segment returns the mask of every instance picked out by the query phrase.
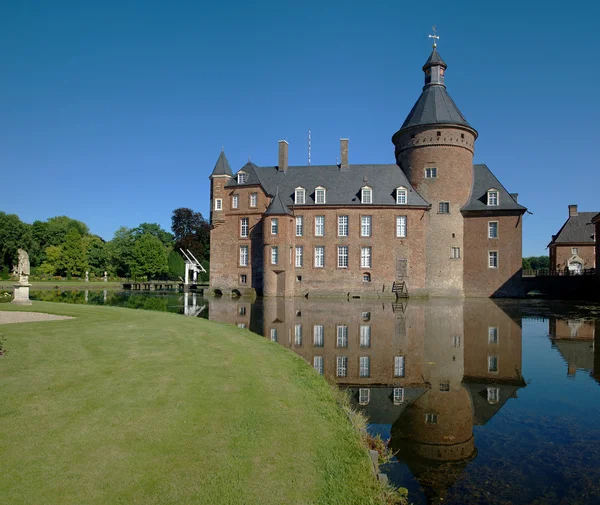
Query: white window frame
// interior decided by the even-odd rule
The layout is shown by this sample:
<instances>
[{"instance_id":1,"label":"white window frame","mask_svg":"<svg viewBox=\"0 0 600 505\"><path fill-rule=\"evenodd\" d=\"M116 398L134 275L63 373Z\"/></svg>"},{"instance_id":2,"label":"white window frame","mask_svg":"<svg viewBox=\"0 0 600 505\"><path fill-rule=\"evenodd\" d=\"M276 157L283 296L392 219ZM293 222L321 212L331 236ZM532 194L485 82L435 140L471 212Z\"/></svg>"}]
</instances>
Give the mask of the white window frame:
<instances>
[{"instance_id":1,"label":"white window frame","mask_svg":"<svg viewBox=\"0 0 600 505\"><path fill-rule=\"evenodd\" d=\"M488 251L488 267L490 268L497 269L499 264L498 251L493 250L495 251Z\"/></svg>"},{"instance_id":2,"label":"white window frame","mask_svg":"<svg viewBox=\"0 0 600 505\"><path fill-rule=\"evenodd\" d=\"M324 361L323 356L314 356L313 362L313 366L316 371L321 375L325 374L324 373Z\"/></svg>"},{"instance_id":3,"label":"white window frame","mask_svg":"<svg viewBox=\"0 0 600 505\"><path fill-rule=\"evenodd\" d=\"M241 329L246 329L247 327L246 323L237 323L237 327Z\"/></svg>"},{"instance_id":4,"label":"white window frame","mask_svg":"<svg viewBox=\"0 0 600 505\"><path fill-rule=\"evenodd\" d=\"M361 268L372 268L372 247L368 246L366 247L361 247L361 262L360 264Z\"/></svg>"},{"instance_id":5,"label":"white window frame","mask_svg":"<svg viewBox=\"0 0 600 505\"><path fill-rule=\"evenodd\" d=\"M271 265L278 265L278 246L271 246Z\"/></svg>"},{"instance_id":6,"label":"white window frame","mask_svg":"<svg viewBox=\"0 0 600 505\"><path fill-rule=\"evenodd\" d=\"M295 268L299 268L303 267L303 246L295 246Z\"/></svg>"},{"instance_id":7,"label":"white window frame","mask_svg":"<svg viewBox=\"0 0 600 505\"><path fill-rule=\"evenodd\" d=\"M250 205L248 205L252 208L256 208L257 206L258 193L251 193L250 196Z\"/></svg>"},{"instance_id":8,"label":"white window frame","mask_svg":"<svg viewBox=\"0 0 600 505\"><path fill-rule=\"evenodd\" d=\"M343 347L348 348L348 326L342 325L336 325L336 347L340 348Z\"/></svg>"},{"instance_id":9,"label":"white window frame","mask_svg":"<svg viewBox=\"0 0 600 505\"><path fill-rule=\"evenodd\" d=\"M394 377L401 378L401 377L405 377L405 357L403 356L395 356L394 359Z\"/></svg>"},{"instance_id":10,"label":"white window frame","mask_svg":"<svg viewBox=\"0 0 600 505\"><path fill-rule=\"evenodd\" d=\"M408 194L407 188L401 186L396 189L396 204L401 205L405 205L407 204Z\"/></svg>"},{"instance_id":11,"label":"white window frame","mask_svg":"<svg viewBox=\"0 0 600 505\"><path fill-rule=\"evenodd\" d=\"M295 219L295 232L297 237L302 237L303 235L303 222L304 224L303 216L296 216Z\"/></svg>"},{"instance_id":12,"label":"white window frame","mask_svg":"<svg viewBox=\"0 0 600 505\"><path fill-rule=\"evenodd\" d=\"M396 216L396 237L399 238L406 238L407 236L407 216Z\"/></svg>"},{"instance_id":13,"label":"white window frame","mask_svg":"<svg viewBox=\"0 0 600 505\"><path fill-rule=\"evenodd\" d=\"M364 272L363 275L363 282L371 282L372 280L371 274L368 272Z\"/></svg>"},{"instance_id":14,"label":"white window frame","mask_svg":"<svg viewBox=\"0 0 600 505\"><path fill-rule=\"evenodd\" d=\"M361 190L361 203L364 204L372 204L373 202L373 192L372 188L368 186L364 186Z\"/></svg>"},{"instance_id":15,"label":"white window frame","mask_svg":"<svg viewBox=\"0 0 600 505\"><path fill-rule=\"evenodd\" d=\"M488 373L498 373L499 368L498 363L498 356L494 354L495 355L488 355Z\"/></svg>"},{"instance_id":16,"label":"white window frame","mask_svg":"<svg viewBox=\"0 0 600 505\"><path fill-rule=\"evenodd\" d=\"M361 237L370 237L372 234L372 216L370 215L364 215L362 216L361 217Z\"/></svg>"},{"instance_id":17,"label":"white window frame","mask_svg":"<svg viewBox=\"0 0 600 505\"><path fill-rule=\"evenodd\" d=\"M349 247L347 246L337 246L337 253L338 258L337 265L338 268L348 268Z\"/></svg>"},{"instance_id":18,"label":"white window frame","mask_svg":"<svg viewBox=\"0 0 600 505\"><path fill-rule=\"evenodd\" d=\"M398 387L393 389L393 401L394 405L399 405L403 403L404 403L405 394L405 390L401 387Z\"/></svg>"},{"instance_id":19,"label":"white window frame","mask_svg":"<svg viewBox=\"0 0 600 505\"><path fill-rule=\"evenodd\" d=\"M306 194L306 190L302 187L298 187L296 188L295 189L295 204L297 205L301 205L305 204L306 200L305 196Z\"/></svg>"},{"instance_id":20,"label":"white window frame","mask_svg":"<svg viewBox=\"0 0 600 505\"><path fill-rule=\"evenodd\" d=\"M497 221L489 221L488 224L488 238L491 239L497 239L498 237L499 226L499 222Z\"/></svg>"},{"instance_id":21,"label":"white window frame","mask_svg":"<svg viewBox=\"0 0 600 505\"><path fill-rule=\"evenodd\" d=\"M313 346L316 347L323 347L324 345L324 326L322 325L314 325L313 328Z\"/></svg>"},{"instance_id":22,"label":"white window frame","mask_svg":"<svg viewBox=\"0 0 600 505\"><path fill-rule=\"evenodd\" d=\"M247 274L240 274L240 284L247 284ZM248 266L246 265L245 265L243 266ZM240 266L242 266L241 264Z\"/></svg>"},{"instance_id":23,"label":"white window frame","mask_svg":"<svg viewBox=\"0 0 600 505\"><path fill-rule=\"evenodd\" d=\"M336 360L336 376L339 377L347 377L347 370L348 358L344 356L338 356Z\"/></svg>"},{"instance_id":24,"label":"white window frame","mask_svg":"<svg viewBox=\"0 0 600 505\"><path fill-rule=\"evenodd\" d=\"M347 215L338 215L338 237L347 237L349 232L349 216Z\"/></svg>"},{"instance_id":25,"label":"white window frame","mask_svg":"<svg viewBox=\"0 0 600 505\"><path fill-rule=\"evenodd\" d=\"M277 329L275 328L271 328L270 331L270 340L273 342L277 342Z\"/></svg>"},{"instance_id":26,"label":"white window frame","mask_svg":"<svg viewBox=\"0 0 600 505\"><path fill-rule=\"evenodd\" d=\"M326 189L323 187L319 187L315 188L315 204L319 205L327 203L326 202Z\"/></svg>"},{"instance_id":27,"label":"white window frame","mask_svg":"<svg viewBox=\"0 0 600 505\"><path fill-rule=\"evenodd\" d=\"M457 335L452 337L452 346L456 348L462 347L461 346L461 336Z\"/></svg>"},{"instance_id":28,"label":"white window frame","mask_svg":"<svg viewBox=\"0 0 600 505\"><path fill-rule=\"evenodd\" d=\"M241 245L239 249L239 266L243 267L247 267L249 263L249 247L245 245Z\"/></svg>"},{"instance_id":29,"label":"white window frame","mask_svg":"<svg viewBox=\"0 0 600 505\"><path fill-rule=\"evenodd\" d=\"M571 255L578 255L578 247L572 247L571 250Z\"/></svg>"},{"instance_id":30,"label":"white window frame","mask_svg":"<svg viewBox=\"0 0 600 505\"><path fill-rule=\"evenodd\" d=\"M499 336L499 328L490 326L489 328L488 326L488 344L498 344Z\"/></svg>"},{"instance_id":31,"label":"white window frame","mask_svg":"<svg viewBox=\"0 0 600 505\"><path fill-rule=\"evenodd\" d=\"M370 376L370 357L366 356L360 356L359 359L359 377L362 378L369 378Z\"/></svg>"},{"instance_id":32,"label":"white window frame","mask_svg":"<svg viewBox=\"0 0 600 505\"><path fill-rule=\"evenodd\" d=\"M491 404L495 404L499 402L500 396L500 388L498 387L487 387L487 402Z\"/></svg>"},{"instance_id":33,"label":"white window frame","mask_svg":"<svg viewBox=\"0 0 600 505\"><path fill-rule=\"evenodd\" d=\"M248 238L249 236L249 218L245 217L241 218L240 219L240 237L244 238Z\"/></svg>"},{"instance_id":34,"label":"white window frame","mask_svg":"<svg viewBox=\"0 0 600 505\"><path fill-rule=\"evenodd\" d=\"M498 206L499 204L499 192L498 190L494 188L490 188L487 192L487 206Z\"/></svg>"},{"instance_id":35,"label":"white window frame","mask_svg":"<svg viewBox=\"0 0 600 505\"><path fill-rule=\"evenodd\" d=\"M368 388L359 388L359 396L358 401L360 405L368 405L370 402L370 389Z\"/></svg>"},{"instance_id":36,"label":"white window frame","mask_svg":"<svg viewBox=\"0 0 600 505\"><path fill-rule=\"evenodd\" d=\"M317 215L319 216L315 216L315 236L324 236L325 234L325 216L323 215Z\"/></svg>"},{"instance_id":37,"label":"white window frame","mask_svg":"<svg viewBox=\"0 0 600 505\"><path fill-rule=\"evenodd\" d=\"M452 246L451 249L451 259L459 259L461 258L461 254L460 247L454 246Z\"/></svg>"},{"instance_id":38,"label":"white window frame","mask_svg":"<svg viewBox=\"0 0 600 505\"><path fill-rule=\"evenodd\" d=\"M271 235L278 235L278 218L271 218Z\"/></svg>"},{"instance_id":39,"label":"white window frame","mask_svg":"<svg viewBox=\"0 0 600 505\"><path fill-rule=\"evenodd\" d=\"M426 413L425 416L425 423L428 424L438 424L438 415L434 413Z\"/></svg>"},{"instance_id":40,"label":"white window frame","mask_svg":"<svg viewBox=\"0 0 600 505\"><path fill-rule=\"evenodd\" d=\"M371 346L371 326L369 325L360 325L359 331L360 337L360 342L359 346L362 348L370 348Z\"/></svg>"},{"instance_id":41,"label":"white window frame","mask_svg":"<svg viewBox=\"0 0 600 505\"><path fill-rule=\"evenodd\" d=\"M449 214L450 212L450 202L446 201L440 201L438 204L438 214Z\"/></svg>"},{"instance_id":42,"label":"white window frame","mask_svg":"<svg viewBox=\"0 0 600 505\"><path fill-rule=\"evenodd\" d=\"M218 198L214 200L214 210L217 211L222 211L222 199L220 198Z\"/></svg>"},{"instance_id":43,"label":"white window frame","mask_svg":"<svg viewBox=\"0 0 600 505\"><path fill-rule=\"evenodd\" d=\"M429 179L432 178L437 178L437 167L428 167L426 168L425 169L425 178Z\"/></svg>"},{"instance_id":44,"label":"white window frame","mask_svg":"<svg viewBox=\"0 0 600 505\"><path fill-rule=\"evenodd\" d=\"M296 323L294 329L294 342L296 346L301 346L302 344L302 324L298 323Z\"/></svg>"},{"instance_id":45,"label":"white window frame","mask_svg":"<svg viewBox=\"0 0 600 505\"><path fill-rule=\"evenodd\" d=\"M232 194L232 209L238 209L239 207L239 196L238 194L234 194L233 196Z\"/></svg>"},{"instance_id":46,"label":"white window frame","mask_svg":"<svg viewBox=\"0 0 600 505\"><path fill-rule=\"evenodd\" d=\"M314 251L314 267L317 268L324 268L325 258L325 246L315 246Z\"/></svg>"},{"instance_id":47,"label":"white window frame","mask_svg":"<svg viewBox=\"0 0 600 505\"><path fill-rule=\"evenodd\" d=\"M248 178L248 174L244 172L238 172L237 177L237 184L244 184L246 183Z\"/></svg>"}]
</instances>

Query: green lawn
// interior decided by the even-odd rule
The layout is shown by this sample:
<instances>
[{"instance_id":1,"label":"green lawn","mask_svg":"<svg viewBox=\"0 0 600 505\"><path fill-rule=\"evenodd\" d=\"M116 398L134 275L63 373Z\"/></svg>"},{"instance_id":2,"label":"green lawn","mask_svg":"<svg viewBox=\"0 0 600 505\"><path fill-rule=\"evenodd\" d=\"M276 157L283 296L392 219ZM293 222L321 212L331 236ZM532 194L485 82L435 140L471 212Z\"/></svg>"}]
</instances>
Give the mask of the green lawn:
<instances>
[{"instance_id":1,"label":"green lawn","mask_svg":"<svg viewBox=\"0 0 600 505\"><path fill-rule=\"evenodd\" d=\"M278 345L237 327L172 314L116 308L34 302L34 306L25 308L0 303L0 310L29 310L74 316L74 320L0 325L0 343L7 352L0 360L0 499L3 504L284 504L377 504L380 489L371 472L370 463L357 434L335 402L330 386L300 358Z\"/></svg>"}]
</instances>

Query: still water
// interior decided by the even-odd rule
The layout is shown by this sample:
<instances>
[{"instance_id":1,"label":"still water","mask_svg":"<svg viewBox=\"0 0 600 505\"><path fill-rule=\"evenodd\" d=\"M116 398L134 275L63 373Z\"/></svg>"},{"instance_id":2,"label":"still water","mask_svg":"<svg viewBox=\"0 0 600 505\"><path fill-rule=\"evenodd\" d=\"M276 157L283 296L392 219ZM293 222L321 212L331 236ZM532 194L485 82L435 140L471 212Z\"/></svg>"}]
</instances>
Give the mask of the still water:
<instances>
[{"instance_id":1,"label":"still water","mask_svg":"<svg viewBox=\"0 0 600 505\"><path fill-rule=\"evenodd\" d=\"M448 300L410 301L404 303L291 299L259 299L255 302L226 299L206 299L190 294L133 294L126 292L45 292L32 292L32 298L71 303L105 304L176 312L232 324L246 328L296 352L339 386L350 390L352 404L368 416L371 432L382 436L398 454L385 470L394 484L408 487L413 504L600 504L600 339L600 306L537 301Z\"/></svg>"}]
</instances>

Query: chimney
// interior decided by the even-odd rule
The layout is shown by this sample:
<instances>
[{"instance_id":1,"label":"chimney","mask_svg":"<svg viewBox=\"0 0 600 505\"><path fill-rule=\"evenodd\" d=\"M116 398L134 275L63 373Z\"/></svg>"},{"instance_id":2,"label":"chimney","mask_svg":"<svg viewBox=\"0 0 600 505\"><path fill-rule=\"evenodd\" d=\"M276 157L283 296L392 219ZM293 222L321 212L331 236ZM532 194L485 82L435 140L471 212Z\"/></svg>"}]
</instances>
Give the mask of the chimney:
<instances>
[{"instance_id":1,"label":"chimney","mask_svg":"<svg viewBox=\"0 0 600 505\"><path fill-rule=\"evenodd\" d=\"M578 216L578 206L576 205L570 205L568 206L569 210L569 217L574 217Z\"/></svg>"},{"instance_id":2,"label":"chimney","mask_svg":"<svg viewBox=\"0 0 600 505\"><path fill-rule=\"evenodd\" d=\"M278 167L278 171L281 172L286 173L288 168L288 142L284 140L279 140Z\"/></svg>"},{"instance_id":3,"label":"chimney","mask_svg":"<svg viewBox=\"0 0 600 505\"><path fill-rule=\"evenodd\" d=\"M348 158L348 144L349 140L347 139L340 139L340 147L341 151L340 164L340 170L343 171L348 171L349 169Z\"/></svg>"}]
</instances>

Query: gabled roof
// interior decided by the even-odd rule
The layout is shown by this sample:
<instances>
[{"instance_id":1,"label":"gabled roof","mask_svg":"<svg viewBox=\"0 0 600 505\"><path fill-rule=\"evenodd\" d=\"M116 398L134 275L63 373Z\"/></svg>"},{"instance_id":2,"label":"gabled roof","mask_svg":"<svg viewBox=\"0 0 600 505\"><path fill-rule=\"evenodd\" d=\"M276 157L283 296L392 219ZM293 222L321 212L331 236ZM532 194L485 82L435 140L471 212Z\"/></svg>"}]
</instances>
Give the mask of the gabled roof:
<instances>
[{"instance_id":1,"label":"gabled roof","mask_svg":"<svg viewBox=\"0 0 600 505\"><path fill-rule=\"evenodd\" d=\"M225 155L224 151L221 151L212 173L211 176L224 175L231 176L233 175L228 161Z\"/></svg>"},{"instance_id":2,"label":"gabled roof","mask_svg":"<svg viewBox=\"0 0 600 505\"><path fill-rule=\"evenodd\" d=\"M403 171L396 164L360 165L350 165L347 171L340 171L339 165L323 165L289 166L286 173L279 171L277 167L259 167L248 162L242 169L249 174L245 185L260 184L268 194L275 195L278 190L283 204L289 207L295 206L294 193L296 187L304 187L306 191L306 203L295 207L315 205L314 189L320 186L326 188L326 205L342 205L346 206L361 205L361 188L368 184L373 190L373 203L368 205L397 205L395 192L397 187L402 186L407 188L407 205L429 207L429 203L423 199L411 185ZM234 177L226 185L227 189L238 186L237 181Z\"/></svg>"},{"instance_id":3,"label":"gabled roof","mask_svg":"<svg viewBox=\"0 0 600 505\"><path fill-rule=\"evenodd\" d=\"M260 185L261 183L256 171L259 167L249 161L239 170L236 174L241 171L246 173L248 176L245 183L241 185L237 183L237 177L232 178L225 186L226 187L237 186Z\"/></svg>"},{"instance_id":4,"label":"gabled roof","mask_svg":"<svg viewBox=\"0 0 600 505\"><path fill-rule=\"evenodd\" d=\"M292 215L292 213L282 200L280 195L278 191L277 191L275 196L272 200L270 204L265 213L265 215Z\"/></svg>"},{"instance_id":5,"label":"gabled roof","mask_svg":"<svg viewBox=\"0 0 600 505\"><path fill-rule=\"evenodd\" d=\"M406 118L402 125L401 130L412 127L425 125L446 124L452 124L466 127L473 129L462 114L448 93L445 86L441 85L431 85L424 88L419 98Z\"/></svg>"},{"instance_id":6,"label":"gabled roof","mask_svg":"<svg viewBox=\"0 0 600 505\"><path fill-rule=\"evenodd\" d=\"M524 213L527 209L523 206L517 203L504 187L485 164L477 164L473 166L473 184L470 197L467 203L462 207L461 211L520 211ZM487 206L487 191L492 188L498 190L498 206Z\"/></svg>"},{"instance_id":7,"label":"gabled roof","mask_svg":"<svg viewBox=\"0 0 600 505\"><path fill-rule=\"evenodd\" d=\"M598 213L596 212L578 212L578 215L569 217L555 236L549 245L556 243L588 243L591 245L595 243L594 236L595 230L592 221Z\"/></svg>"}]
</instances>

